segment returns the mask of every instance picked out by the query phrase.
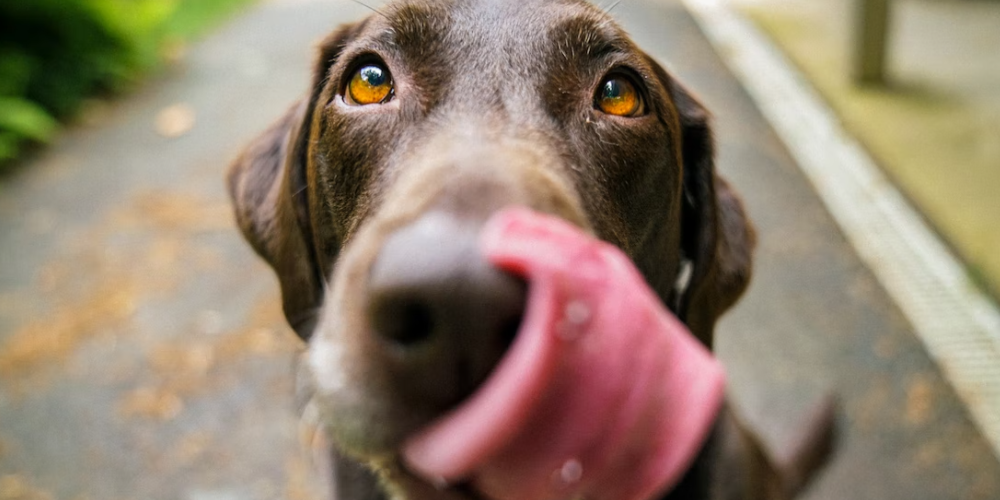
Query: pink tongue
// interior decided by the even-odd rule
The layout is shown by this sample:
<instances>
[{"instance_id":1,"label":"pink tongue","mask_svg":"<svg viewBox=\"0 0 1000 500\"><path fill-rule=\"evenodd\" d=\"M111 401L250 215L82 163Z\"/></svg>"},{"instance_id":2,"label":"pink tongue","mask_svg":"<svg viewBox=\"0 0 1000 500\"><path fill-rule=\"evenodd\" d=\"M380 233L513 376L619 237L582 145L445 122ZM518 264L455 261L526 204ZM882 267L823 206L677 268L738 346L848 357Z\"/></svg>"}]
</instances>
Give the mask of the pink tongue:
<instances>
[{"instance_id":1,"label":"pink tongue","mask_svg":"<svg viewBox=\"0 0 1000 500\"><path fill-rule=\"evenodd\" d=\"M530 293L525 318L514 344L488 381L465 403L411 438L402 451L409 468L434 483L467 481L483 496L497 500L551 500L585 497L591 500L645 500L674 486L700 449L721 405L725 380L721 366L660 303L630 262L617 248L592 238L559 219L522 209L511 209L494 216L483 231L481 246L488 259L499 267L527 278Z\"/></svg>"}]
</instances>

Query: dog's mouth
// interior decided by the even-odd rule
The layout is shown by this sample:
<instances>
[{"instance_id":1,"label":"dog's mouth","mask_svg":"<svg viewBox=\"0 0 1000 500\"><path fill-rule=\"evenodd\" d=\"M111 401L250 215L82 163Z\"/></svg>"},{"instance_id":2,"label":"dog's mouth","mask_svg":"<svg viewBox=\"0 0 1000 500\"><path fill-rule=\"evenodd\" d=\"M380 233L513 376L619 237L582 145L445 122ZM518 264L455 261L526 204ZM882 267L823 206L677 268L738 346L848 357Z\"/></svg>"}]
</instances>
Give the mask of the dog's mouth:
<instances>
[{"instance_id":1,"label":"dog's mouth","mask_svg":"<svg viewBox=\"0 0 1000 500\"><path fill-rule=\"evenodd\" d=\"M591 238L562 220L521 209L510 209L497 214L485 225L479 246L492 264L528 281L528 303L517 337L485 383L465 402L407 439L401 453L406 467L435 486L457 485L471 497L498 500L524 500L585 497L596 500L645 499L672 486L687 468L706 437L722 401L723 377L721 366L662 305L627 258L616 248Z\"/></svg>"}]
</instances>

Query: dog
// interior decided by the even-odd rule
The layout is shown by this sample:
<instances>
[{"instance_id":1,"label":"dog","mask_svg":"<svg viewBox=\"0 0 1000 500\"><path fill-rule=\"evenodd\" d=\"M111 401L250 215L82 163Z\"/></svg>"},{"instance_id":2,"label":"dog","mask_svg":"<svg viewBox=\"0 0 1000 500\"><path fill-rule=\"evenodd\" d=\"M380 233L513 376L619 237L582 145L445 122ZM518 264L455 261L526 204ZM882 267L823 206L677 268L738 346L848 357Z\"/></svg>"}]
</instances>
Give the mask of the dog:
<instances>
[{"instance_id":1,"label":"dog","mask_svg":"<svg viewBox=\"0 0 1000 500\"><path fill-rule=\"evenodd\" d=\"M487 264L476 252L476 239L487 218L507 206L522 206L560 218L624 251L660 300L709 349L716 320L741 296L751 276L754 230L734 189L715 172L709 112L688 90L634 43L605 11L581 0L400 0L353 24L342 26L320 43L311 88L279 121L250 144L232 164L227 177L239 227L253 248L272 266L280 282L284 314L295 332L309 344L304 371L330 447L334 499L467 500L483 498L467 485L441 485L416 477L398 459L402 440L471 395L496 366L514 337L524 308L525 284ZM768 451L729 409L722 409L706 442L679 483L663 499L792 499L827 458L832 437L832 409L823 403L786 450Z\"/></svg>"}]
</instances>

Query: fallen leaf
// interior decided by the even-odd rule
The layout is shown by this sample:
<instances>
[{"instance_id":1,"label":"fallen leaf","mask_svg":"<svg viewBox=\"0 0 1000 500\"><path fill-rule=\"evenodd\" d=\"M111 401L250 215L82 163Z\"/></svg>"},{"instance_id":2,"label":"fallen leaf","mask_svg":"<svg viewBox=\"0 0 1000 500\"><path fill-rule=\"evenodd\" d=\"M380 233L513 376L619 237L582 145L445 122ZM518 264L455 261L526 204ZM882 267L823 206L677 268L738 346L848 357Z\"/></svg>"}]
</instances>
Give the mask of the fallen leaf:
<instances>
[{"instance_id":1,"label":"fallen leaf","mask_svg":"<svg viewBox=\"0 0 1000 500\"><path fill-rule=\"evenodd\" d=\"M140 388L127 395L119 404L119 413L124 417L140 417L168 421L173 419L184 410L184 402L178 395L170 391L156 388Z\"/></svg>"},{"instance_id":2,"label":"fallen leaf","mask_svg":"<svg viewBox=\"0 0 1000 500\"><path fill-rule=\"evenodd\" d=\"M48 493L35 488L31 485L22 477L18 475L11 474L0 477L0 500L52 500L52 495Z\"/></svg>"},{"instance_id":3,"label":"fallen leaf","mask_svg":"<svg viewBox=\"0 0 1000 500\"><path fill-rule=\"evenodd\" d=\"M177 138L186 134L192 130L196 122L196 112L193 107L185 103L177 103L161 110L157 115L155 121L155 128L158 134L167 138Z\"/></svg>"}]
</instances>

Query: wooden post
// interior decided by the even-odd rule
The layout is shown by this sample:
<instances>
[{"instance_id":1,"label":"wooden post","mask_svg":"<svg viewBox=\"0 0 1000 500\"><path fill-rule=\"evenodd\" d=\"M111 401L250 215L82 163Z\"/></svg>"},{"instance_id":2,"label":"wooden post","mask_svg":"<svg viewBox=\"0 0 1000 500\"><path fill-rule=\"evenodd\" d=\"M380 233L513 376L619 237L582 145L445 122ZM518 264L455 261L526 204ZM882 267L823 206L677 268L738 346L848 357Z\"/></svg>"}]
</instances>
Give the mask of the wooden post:
<instances>
[{"instance_id":1,"label":"wooden post","mask_svg":"<svg viewBox=\"0 0 1000 500\"><path fill-rule=\"evenodd\" d=\"M856 30L856 45L854 75L855 82L860 85L884 85L886 81L887 44L890 20L890 0L856 0L858 7L858 16Z\"/></svg>"}]
</instances>

